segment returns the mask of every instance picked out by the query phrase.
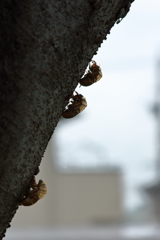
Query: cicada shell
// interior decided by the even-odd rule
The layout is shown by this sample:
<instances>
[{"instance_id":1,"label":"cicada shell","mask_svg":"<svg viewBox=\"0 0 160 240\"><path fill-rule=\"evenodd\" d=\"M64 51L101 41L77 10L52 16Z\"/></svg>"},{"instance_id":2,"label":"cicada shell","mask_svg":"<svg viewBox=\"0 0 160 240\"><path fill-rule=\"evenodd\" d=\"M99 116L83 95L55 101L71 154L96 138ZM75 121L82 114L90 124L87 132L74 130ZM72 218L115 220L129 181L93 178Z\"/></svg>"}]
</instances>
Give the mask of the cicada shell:
<instances>
[{"instance_id":1,"label":"cicada shell","mask_svg":"<svg viewBox=\"0 0 160 240\"><path fill-rule=\"evenodd\" d=\"M92 60L92 65L89 65L89 69L87 73L85 74L83 78L80 79L79 83L83 86L89 86L98 81L102 78L102 74L101 69L94 60L93 62Z\"/></svg>"},{"instance_id":2,"label":"cicada shell","mask_svg":"<svg viewBox=\"0 0 160 240\"><path fill-rule=\"evenodd\" d=\"M81 112L87 107L87 103L85 97L84 99L83 95L76 93L76 95L73 95L72 98L71 104L68 105L66 110L63 112L62 116L65 118L71 118L75 116Z\"/></svg>"},{"instance_id":3,"label":"cicada shell","mask_svg":"<svg viewBox=\"0 0 160 240\"><path fill-rule=\"evenodd\" d=\"M33 182L30 183L31 189L32 187L32 191L30 188L29 190L24 198L22 199L21 204L21 205L26 206L30 206L34 204L39 200L44 197L47 192L46 184L41 180L40 179L37 185L32 179Z\"/></svg>"}]
</instances>

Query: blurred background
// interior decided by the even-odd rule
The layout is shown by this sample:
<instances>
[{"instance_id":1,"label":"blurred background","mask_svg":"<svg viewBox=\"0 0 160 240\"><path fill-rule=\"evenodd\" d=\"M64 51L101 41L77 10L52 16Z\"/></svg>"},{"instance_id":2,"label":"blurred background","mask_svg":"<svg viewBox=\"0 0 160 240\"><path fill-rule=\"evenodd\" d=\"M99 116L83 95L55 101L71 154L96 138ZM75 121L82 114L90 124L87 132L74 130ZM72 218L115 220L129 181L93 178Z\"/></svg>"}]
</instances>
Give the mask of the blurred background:
<instances>
[{"instance_id":1,"label":"blurred background","mask_svg":"<svg viewBox=\"0 0 160 240\"><path fill-rule=\"evenodd\" d=\"M61 119L49 144L42 162L37 180L42 179L46 182L48 191L47 196L31 207L20 207L11 224L12 228L7 231L6 239L86 239L160 239L159 227L160 219L160 91L160 33L159 29L160 17L160 0L135 0L128 15L120 23L115 25L97 53L93 58L102 69L103 79L89 87L78 86L76 90L86 98L88 105L83 112L72 119Z\"/></svg>"}]
</instances>

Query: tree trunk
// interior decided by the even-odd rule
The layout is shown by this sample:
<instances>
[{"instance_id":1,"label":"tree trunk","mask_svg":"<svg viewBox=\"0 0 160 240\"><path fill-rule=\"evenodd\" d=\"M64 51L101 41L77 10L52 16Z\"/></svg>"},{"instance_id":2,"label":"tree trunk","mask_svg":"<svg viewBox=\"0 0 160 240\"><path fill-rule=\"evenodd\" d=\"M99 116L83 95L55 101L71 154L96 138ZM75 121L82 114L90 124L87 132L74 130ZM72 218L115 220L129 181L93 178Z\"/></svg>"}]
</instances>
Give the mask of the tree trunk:
<instances>
[{"instance_id":1,"label":"tree trunk","mask_svg":"<svg viewBox=\"0 0 160 240\"><path fill-rule=\"evenodd\" d=\"M1 148L0 173L0 239L2 239L9 224L17 209L31 178L39 165L47 145L66 105L69 97L76 87L79 80L83 74L89 62L95 54L111 28L119 18L123 18L129 10L131 0L125 0L61 0L2 0L0 3L0 110L0 144Z\"/></svg>"}]
</instances>

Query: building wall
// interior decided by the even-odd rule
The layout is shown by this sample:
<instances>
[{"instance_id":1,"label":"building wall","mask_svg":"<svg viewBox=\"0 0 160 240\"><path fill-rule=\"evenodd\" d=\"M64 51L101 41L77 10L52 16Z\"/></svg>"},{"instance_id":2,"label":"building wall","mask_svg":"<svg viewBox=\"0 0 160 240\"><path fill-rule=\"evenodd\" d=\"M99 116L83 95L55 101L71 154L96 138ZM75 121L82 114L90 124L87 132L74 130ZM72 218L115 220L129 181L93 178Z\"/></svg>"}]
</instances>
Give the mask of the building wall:
<instances>
[{"instance_id":1,"label":"building wall","mask_svg":"<svg viewBox=\"0 0 160 240\"><path fill-rule=\"evenodd\" d=\"M118 172L112 172L98 173L94 172L90 173L62 173L56 174L56 184L57 182L56 190L57 204L56 213L57 217L56 220L57 224L83 224L102 223L106 223L116 221L122 219L123 212L122 203L122 188L121 184L120 173Z\"/></svg>"},{"instance_id":2,"label":"building wall","mask_svg":"<svg viewBox=\"0 0 160 240\"><path fill-rule=\"evenodd\" d=\"M36 177L37 181L42 178L47 185L47 192L46 196L35 204L29 207L20 206L12 222L12 228L31 226L34 227L49 227L55 225L55 226L70 225L89 225L95 223L107 223L119 221L123 218L123 205L122 201L123 189L121 172L116 169L113 169L109 171L82 173L65 173L56 171L53 167L53 162L50 147L48 147L40 168L40 172Z\"/></svg>"}]
</instances>

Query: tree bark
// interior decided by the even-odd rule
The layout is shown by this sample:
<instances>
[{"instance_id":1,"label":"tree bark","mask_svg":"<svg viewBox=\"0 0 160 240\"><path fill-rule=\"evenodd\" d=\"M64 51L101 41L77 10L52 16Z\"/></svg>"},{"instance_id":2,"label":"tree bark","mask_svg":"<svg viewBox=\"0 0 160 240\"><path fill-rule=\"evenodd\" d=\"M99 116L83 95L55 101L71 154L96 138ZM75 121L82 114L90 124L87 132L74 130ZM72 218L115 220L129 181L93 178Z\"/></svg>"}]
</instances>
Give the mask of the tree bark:
<instances>
[{"instance_id":1,"label":"tree bark","mask_svg":"<svg viewBox=\"0 0 160 240\"><path fill-rule=\"evenodd\" d=\"M0 111L0 144L1 148L0 167L0 239L2 239L9 224L19 206L20 201L31 179L40 163L42 156L65 107L68 102L68 96L70 96L76 87L88 64L95 54L111 28L119 18L123 18L130 8L129 4L134 1L124 0L59 0L6 0L0 2Z\"/></svg>"}]
</instances>

